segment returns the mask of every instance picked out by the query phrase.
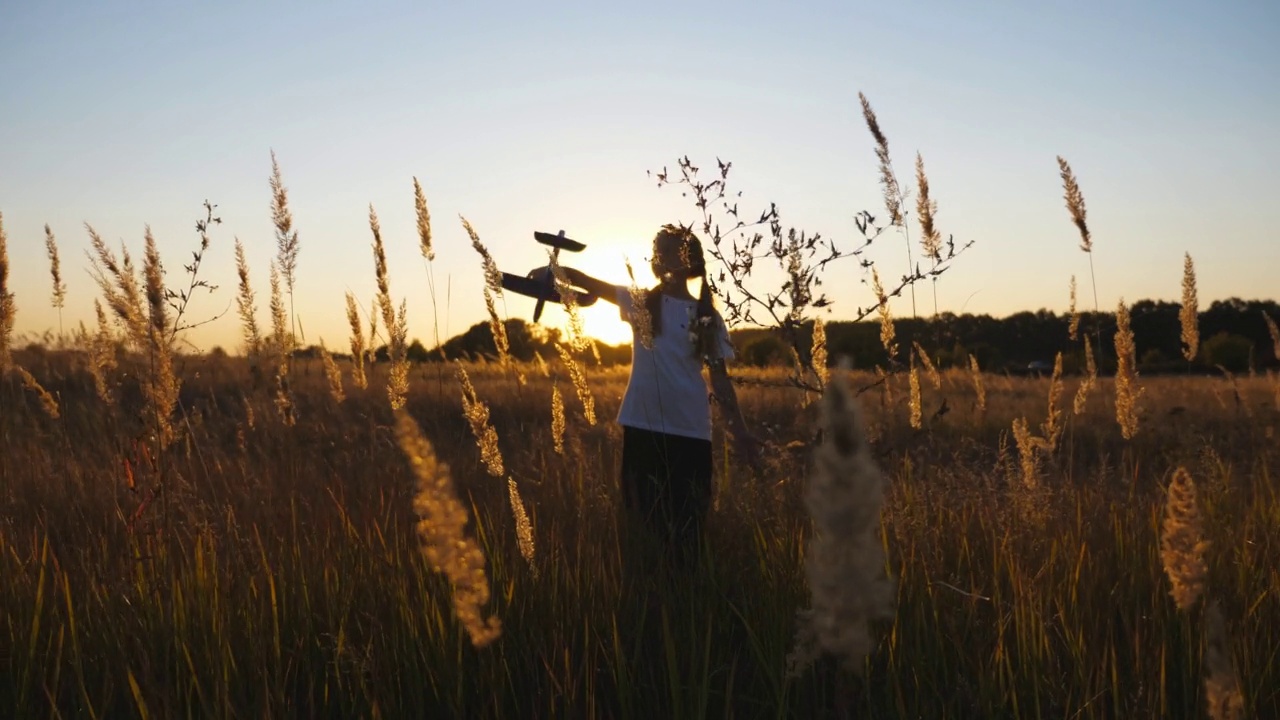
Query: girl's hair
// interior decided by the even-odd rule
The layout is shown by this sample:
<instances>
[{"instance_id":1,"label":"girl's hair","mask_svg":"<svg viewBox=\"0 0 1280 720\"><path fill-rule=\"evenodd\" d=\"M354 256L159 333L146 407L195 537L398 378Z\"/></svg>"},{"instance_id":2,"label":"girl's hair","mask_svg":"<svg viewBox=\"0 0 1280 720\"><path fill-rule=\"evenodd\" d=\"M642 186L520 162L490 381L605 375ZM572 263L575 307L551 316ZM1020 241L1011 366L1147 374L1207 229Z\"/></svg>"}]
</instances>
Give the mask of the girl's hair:
<instances>
[{"instance_id":1,"label":"girl's hair","mask_svg":"<svg viewBox=\"0 0 1280 720\"><path fill-rule=\"evenodd\" d=\"M700 240L686 227L666 223L656 234L653 241L653 256L651 260L651 268L660 281L700 279L701 287L697 302L694 323L688 330L693 339L694 351L698 357L711 358L719 356L715 313L710 286L706 274L706 265ZM651 319L651 325L655 334L662 333L662 314L663 300L660 288L655 288L646 294L645 304Z\"/></svg>"}]
</instances>

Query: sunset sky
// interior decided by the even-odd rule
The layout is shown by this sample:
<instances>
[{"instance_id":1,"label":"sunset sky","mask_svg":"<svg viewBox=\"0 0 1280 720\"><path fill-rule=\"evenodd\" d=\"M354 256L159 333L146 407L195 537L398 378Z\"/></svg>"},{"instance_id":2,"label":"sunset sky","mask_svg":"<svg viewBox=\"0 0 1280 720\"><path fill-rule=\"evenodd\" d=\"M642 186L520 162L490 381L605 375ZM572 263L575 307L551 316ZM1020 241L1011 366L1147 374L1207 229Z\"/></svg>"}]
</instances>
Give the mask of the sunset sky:
<instances>
[{"instance_id":1,"label":"sunset sky","mask_svg":"<svg viewBox=\"0 0 1280 720\"><path fill-rule=\"evenodd\" d=\"M271 150L278 154L301 242L296 307L309 341L345 347L345 291L353 291L367 308L375 289L367 214L375 206L389 247L392 295L409 300L410 336L432 345L432 308L414 227L412 177L421 179L431 208L437 253L434 271L442 339L484 319L481 267L458 218L469 218L504 270L523 273L546 259L532 232L563 230L590 247L564 263L625 283L624 256L647 276L648 242L661 223L696 219L693 202L645 175L686 155L706 168L730 159L744 212L778 204L785 225L856 243L855 212L884 213L872 143L856 95L865 91L880 118L901 181L911 183L915 152L923 153L943 234L978 243L939 283L939 309L1004 315L1023 309L1065 310L1072 273L1087 290L1089 265L1064 206L1055 155L1066 156L1080 180L1094 237L1099 302L1110 311L1119 299L1178 298L1183 252L1196 259L1202 305L1223 297L1276 298L1280 250L1280 4L1269 2L932 2L895 3L332 3L8 2L0 6L0 208L7 229L19 334L57 329L42 233L47 222L58 236L69 294L64 326L90 319L95 288L87 273L85 222L141 258L144 226L151 224L175 287L198 240L193 226L208 198L223 217L205 262L217 294L196 297L193 320L228 312L189 337L200 348L238 346L233 237L245 242L265 323L269 263L275 252L268 185ZM849 260L826 273L836 320L872 300L861 268ZM588 331L612 343L625 337L615 309L602 304L588 313ZM889 278L905 272L903 239L879 240L872 255ZM531 318L533 300L509 294L498 308L509 317ZM921 289L920 311L932 310L931 294ZM564 314L551 309L543 321L561 325Z\"/></svg>"}]
</instances>

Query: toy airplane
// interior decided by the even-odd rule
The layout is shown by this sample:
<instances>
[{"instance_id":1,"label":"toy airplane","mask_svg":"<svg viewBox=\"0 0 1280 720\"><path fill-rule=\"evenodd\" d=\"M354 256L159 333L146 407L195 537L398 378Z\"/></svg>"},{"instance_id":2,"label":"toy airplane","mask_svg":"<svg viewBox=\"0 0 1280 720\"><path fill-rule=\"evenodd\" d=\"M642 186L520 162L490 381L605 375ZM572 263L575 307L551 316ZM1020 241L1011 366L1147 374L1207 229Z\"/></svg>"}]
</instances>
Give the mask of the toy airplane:
<instances>
[{"instance_id":1,"label":"toy airplane","mask_svg":"<svg viewBox=\"0 0 1280 720\"><path fill-rule=\"evenodd\" d=\"M502 272L502 288L537 299L533 317L535 323L539 321L544 305L548 301L558 303L562 302L562 298L555 288L554 276L549 262L548 267L535 269L525 276ZM562 229L558 234L542 232L534 232L534 238L538 243L552 247L552 258L557 260L560 251L580 252L586 248L584 244L565 237L565 233ZM598 298L583 291L579 291L576 304L584 307L593 305Z\"/></svg>"}]
</instances>

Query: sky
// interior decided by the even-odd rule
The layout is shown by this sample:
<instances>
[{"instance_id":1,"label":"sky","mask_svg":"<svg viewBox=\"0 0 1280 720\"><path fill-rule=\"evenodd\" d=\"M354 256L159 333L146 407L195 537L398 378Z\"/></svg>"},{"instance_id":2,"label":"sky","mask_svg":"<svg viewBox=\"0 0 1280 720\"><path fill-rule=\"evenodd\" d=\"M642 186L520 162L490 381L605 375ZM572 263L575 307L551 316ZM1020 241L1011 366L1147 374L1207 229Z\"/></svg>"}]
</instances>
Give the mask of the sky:
<instances>
[{"instance_id":1,"label":"sky","mask_svg":"<svg viewBox=\"0 0 1280 720\"><path fill-rule=\"evenodd\" d=\"M547 261L532 232L562 230L588 248L560 262L622 284L628 258L646 283L650 240L662 223L696 221L693 201L647 175L686 156L705 169L727 159L744 215L777 203L784 224L855 247L857 212L885 215L873 144L857 99L865 92L880 120L900 182L913 186L915 154L923 156L942 234L975 243L936 285L938 310L1006 315L1022 310L1066 310L1070 276L1080 282L1082 306L1092 307L1090 264L1064 206L1056 155L1071 162L1086 200L1099 305L1110 311L1120 299L1178 299L1184 252L1196 261L1201 305L1224 297L1275 298L1280 257L1280 3L1271 2L1102 2L514 3L96 2L0 3L0 206L8 239L20 336L91 322L96 289L89 275L87 224L140 259L147 225L154 233L173 287L184 281L205 199L219 206L201 276L219 288L191 301L191 321L219 318L185 335L196 348L238 348L233 241L244 242L264 324L270 263L276 252L268 184L273 150L280 163L300 241L294 304L308 343L346 345L345 293L352 292L366 309L376 293L368 209L377 211L388 253L393 298L407 301L410 337L432 344L485 319L482 269L459 219L468 218L503 270L523 274ZM855 259L830 264L823 275L836 321L875 301ZM434 233L434 304L415 229L412 178L426 191ZM52 308L44 224L56 234L69 296L61 316ZM886 279L905 273L906 238L890 233L869 250ZM587 331L611 343L629 338L613 307L600 302L586 313ZM504 317L532 319L533 300L509 293L497 305ZM932 289L919 288L917 313L932 313ZM565 313L553 306L542 322L563 327ZM900 299L893 313L910 316L911 301ZM766 274L752 280L765 290L777 279Z\"/></svg>"}]
</instances>

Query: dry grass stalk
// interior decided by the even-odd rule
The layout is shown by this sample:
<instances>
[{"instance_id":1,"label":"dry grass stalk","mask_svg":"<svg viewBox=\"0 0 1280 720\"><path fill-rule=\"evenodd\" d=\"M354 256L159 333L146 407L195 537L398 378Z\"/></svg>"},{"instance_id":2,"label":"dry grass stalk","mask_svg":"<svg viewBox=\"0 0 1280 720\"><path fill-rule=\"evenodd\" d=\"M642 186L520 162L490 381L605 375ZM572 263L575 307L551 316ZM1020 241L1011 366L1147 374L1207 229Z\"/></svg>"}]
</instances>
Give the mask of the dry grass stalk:
<instances>
[{"instance_id":1,"label":"dry grass stalk","mask_svg":"<svg viewBox=\"0 0 1280 720\"><path fill-rule=\"evenodd\" d=\"M324 370L329 387L330 395L336 403L341 404L345 399L341 371L337 364L328 350L323 339L321 339L319 353L322 360Z\"/></svg>"},{"instance_id":2,"label":"dry grass stalk","mask_svg":"<svg viewBox=\"0 0 1280 720\"><path fill-rule=\"evenodd\" d=\"M256 318L257 309L255 294L251 286L249 269L242 244L238 237L235 240L235 253L237 273L239 279L237 299L237 309L241 321L242 333L246 348L247 355L251 358L256 358L260 355L262 348L262 337Z\"/></svg>"},{"instance_id":3,"label":"dry grass stalk","mask_svg":"<svg viewBox=\"0 0 1280 720\"><path fill-rule=\"evenodd\" d=\"M144 389L148 404L147 413L154 419L158 443L162 449L174 441L174 431L171 418L177 403L180 384L174 372L171 342L163 282L163 266L151 231L148 226L145 233L144 276L149 315L148 337L150 344L150 366Z\"/></svg>"},{"instance_id":4,"label":"dry grass stalk","mask_svg":"<svg viewBox=\"0 0 1280 720\"><path fill-rule=\"evenodd\" d=\"M981 371L976 356L969 354L969 362L970 374L975 388L977 409L980 415L986 412L986 393Z\"/></svg>"},{"instance_id":5,"label":"dry grass stalk","mask_svg":"<svg viewBox=\"0 0 1280 720\"><path fill-rule=\"evenodd\" d=\"M1081 238L1081 249L1087 253L1091 253L1092 247L1092 240L1087 224L1085 203L1076 178L1068 162L1062 157L1058 155L1057 159L1064 188L1064 198L1073 222L1079 231Z\"/></svg>"},{"instance_id":6,"label":"dry grass stalk","mask_svg":"<svg viewBox=\"0 0 1280 720\"><path fill-rule=\"evenodd\" d=\"M435 255L432 240L432 233L430 223L430 216L425 196L418 180L415 176L413 179L415 199L415 210L421 255L428 261L434 260Z\"/></svg>"},{"instance_id":7,"label":"dry grass stalk","mask_svg":"<svg viewBox=\"0 0 1280 720\"><path fill-rule=\"evenodd\" d=\"M916 163L916 173L918 189L917 200L917 213L922 232L921 243L925 256L933 261L935 265L940 261L942 246L940 235L935 226L935 217L937 210L936 201L931 198L928 180L925 171L922 156L917 152Z\"/></svg>"},{"instance_id":8,"label":"dry grass stalk","mask_svg":"<svg viewBox=\"0 0 1280 720\"><path fill-rule=\"evenodd\" d=\"M506 330L505 325L497 313L495 300L490 288L486 285L483 289L483 293L486 309L489 315L491 332L499 362L504 365L509 362L509 340Z\"/></svg>"},{"instance_id":9,"label":"dry grass stalk","mask_svg":"<svg viewBox=\"0 0 1280 720\"><path fill-rule=\"evenodd\" d=\"M280 287L280 274L276 262L272 261L270 268L270 307L272 323L271 362L275 370L276 395L275 400L276 409L285 426L293 426L296 422L296 409L289 380L289 370L292 353L292 336L289 330Z\"/></svg>"},{"instance_id":10,"label":"dry grass stalk","mask_svg":"<svg viewBox=\"0 0 1280 720\"><path fill-rule=\"evenodd\" d=\"M1183 347L1183 354L1188 362L1194 361L1198 352L1199 342L1198 319L1198 303L1195 271L1191 255L1186 252L1184 263L1184 274L1182 284L1182 302L1179 314L1181 326L1181 339Z\"/></svg>"},{"instance_id":11,"label":"dry grass stalk","mask_svg":"<svg viewBox=\"0 0 1280 720\"><path fill-rule=\"evenodd\" d=\"M389 285L389 276L384 245L381 235L379 222L374 207L369 205L369 225L374 238L373 246L376 279L378 290L376 300L388 337L388 358L391 363L387 387L388 400L393 410L404 406L408 390L407 328L407 304L402 301L398 317L392 300Z\"/></svg>"},{"instance_id":12,"label":"dry grass stalk","mask_svg":"<svg viewBox=\"0 0 1280 720\"><path fill-rule=\"evenodd\" d=\"M1077 341L1080 321L1080 315L1077 306L1077 290L1076 279L1073 274L1070 280L1069 321L1069 339L1073 341Z\"/></svg>"},{"instance_id":13,"label":"dry grass stalk","mask_svg":"<svg viewBox=\"0 0 1280 720\"><path fill-rule=\"evenodd\" d=\"M1061 351L1056 356L1054 369L1051 379L1049 393L1046 419L1041 428L1048 452L1053 452L1065 428L1062 418L1062 411L1060 404L1064 388L1062 380L1063 364L1063 357Z\"/></svg>"},{"instance_id":14,"label":"dry grass stalk","mask_svg":"<svg viewBox=\"0 0 1280 720\"><path fill-rule=\"evenodd\" d=\"M50 264L50 270L52 282L52 293L51 298L52 306L60 311L64 309L67 289L60 272L60 259L55 237L49 225L45 223L44 227L46 239L46 251Z\"/></svg>"},{"instance_id":15,"label":"dry grass stalk","mask_svg":"<svg viewBox=\"0 0 1280 720\"><path fill-rule=\"evenodd\" d=\"M628 259L624 259L626 269L630 280L629 291L631 306L629 319L635 336L639 338L641 345L647 349L652 349L654 336L651 315L646 304L648 291L639 287L634 275L633 269Z\"/></svg>"},{"instance_id":16,"label":"dry grass stalk","mask_svg":"<svg viewBox=\"0 0 1280 720\"><path fill-rule=\"evenodd\" d=\"M459 500L447 465L438 459L432 446L416 423L404 409L395 409L397 441L410 463L417 481L417 491L413 503L414 509L420 520L417 527L423 553L434 571L443 573L451 582L454 613L467 631L474 647L484 647L501 635L501 622L495 617L483 618L482 607L489 601L490 591L484 568L485 560L478 543L466 534L468 518L465 508Z\"/></svg>"},{"instance_id":17,"label":"dry grass stalk","mask_svg":"<svg viewBox=\"0 0 1280 720\"><path fill-rule=\"evenodd\" d=\"M583 406L584 416L590 426L595 426L596 420L594 398L586 381L585 370L573 357L570 349L564 344L556 342L556 348L569 373L579 399Z\"/></svg>"},{"instance_id":18,"label":"dry grass stalk","mask_svg":"<svg viewBox=\"0 0 1280 720\"><path fill-rule=\"evenodd\" d=\"M1208 605L1205 615L1205 644L1204 665L1207 672L1205 680L1205 691L1208 715L1213 720L1238 720L1244 717L1244 700L1237 675L1231 657L1225 619L1218 603L1214 601Z\"/></svg>"},{"instance_id":19,"label":"dry grass stalk","mask_svg":"<svg viewBox=\"0 0 1280 720\"><path fill-rule=\"evenodd\" d=\"M561 296L561 304L569 319L569 345L576 352L581 352L586 349L588 342L578 301L578 294L574 289L563 269L553 253L549 252L549 266L553 274L555 290Z\"/></svg>"},{"instance_id":20,"label":"dry grass stalk","mask_svg":"<svg viewBox=\"0 0 1280 720\"><path fill-rule=\"evenodd\" d=\"M879 125L875 114L866 96L860 92L859 97L862 108L864 119L875 142L885 206L894 225L903 226L901 191L892 168L888 142Z\"/></svg>"},{"instance_id":21,"label":"dry grass stalk","mask_svg":"<svg viewBox=\"0 0 1280 720\"><path fill-rule=\"evenodd\" d=\"M550 369L545 360L538 351L534 351L534 362L540 374L546 378L550 378Z\"/></svg>"},{"instance_id":22,"label":"dry grass stalk","mask_svg":"<svg viewBox=\"0 0 1280 720\"><path fill-rule=\"evenodd\" d=\"M1085 335L1084 339L1086 362L1086 375L1081 381L1074 399L1073 411L1076 416L1080 415L1085 411L1089 394L1097 381L1097 368L1089 337Z\"/></svg>"},{"instance_id":23,"label":"dry grass stalk","mask_svg":"<svg viewBox=\"0 0 1280 720\"><path fill-rule=\"evenodd\" d=\"M465 368L458 366L457 376L462 387L462 400L464 415L468 422L475 438L488 474L494 477L502 477L505 473L502 455L499 446L496 431L490 423L489 406L480 400Z\"/></svg>"},{"instance_id":24,"label":"dry grass stalk","mask_svg":"<svg viewBox=\"0 0 1280 720\"><path fill-rule=\"evenodd\" d=\"M830 371L828 363L827 340L825 330L825 324L821 318L814 319L811 355L811 361L818 380L820 388L824 388L830 383Z\"/></svg>"},{"instance_id":25,"label":"dry grass stalk","mask_svg":"<svg viewBox=\"0 0 1280 720\"><path fill-rule=\"evenodd\" d=\"M811 596L811 609L801 613L801 623L796 650L788 657L789 673L794 675L809 665L821 651L834 655L859 674L874 645L869 626L870 621L890 619L894 614L895 586L893 579L886 576L883 546L879 536L880 512L884 496L884 481L870 449L857 401L842 377L836 376L821 401L825 437L814 453L815 466L805 493L805 503L814 526L805 568Z\"/></svg>"},{"instance_id":26,"label":"dry grass stalk","mask_svg":"<svg viewBox=\"0 0 1280 720\"><path fill-rule=\"evenodd\" d=\"M913 341L913 347L929 377L931 383L935 390L941 390L941 375L927 353L918 342Z\"/></svg>"},{"instance_id":27,"label":"dry grass stalk","mask_svg":"<svg viewBox=\"0 0 1280 720\"><path fill-rule=\"evenodd\" d=\"M288 205L288 193L283 183L275 152L271 151L272 173L269 183L272 193L272 216L275 229L277 245L277 262L292 301L295 285L297 259L300 248L300 243L297 231L293 228L293 218Z\"/></svg>"},{"instance_id":28,"label":"dry grass stalk","mask_svg":"<svg viewBox=\"0 0 1280 720\"><path fill-rule=\"evenodd\" d=\"M873 290L877 298L880 318L880 336L882 344L891 360L897 353L897 345L895 341L896 333L889 306L889 300L880 281L877 270L873 267Z\"/></svg>"},{"instance_id":29,"label":"dry grass stalk","mask_svg":"<svg viewBox=\"0 0 1280 720\"><path fill-rule=\"evenodd\" d=\"M91 274L102 293L106 305L124 328L130 342L138 349L145 349L149 343L148 322L143 309L142 293L138 285L136 271L127 248L122 244L120 259L110 250L97 232L90 226L86 226L93 251L91 255Z\"/></svg>"},{"instance_id":30,"label":"dry grass stalk","mask_svg":"<svg viewBox=\"0 0 1280 720\"><path fill-rule=\"evenodd\" d=\"M11 337L15 322L16 306L14 295L9 286L9 262L7 252L7 239L3 222L3 213L0 213L0 375L7 371L11 365Z\"/></svg>"},{"instance_id":31,"label":"dry grass stalk","mask_svg":"<svg viewBox=\"0 0 1280 720\"><path fill-rule=\"evenodd\" d=\"M1205 537L1204 528L1198 504L1196 487L1190 474L1183 467L1177 467L1168 489L1161 538L1161 561L1171 584L1170 593L1180 610L1190 610L1204 591L1208 578L1208 571L1204 556L1209 544Z\"/></svg>"},{"instance_id":32,"label":"dry grass stalk","mask_svg":"<svg viewBox=\"0 0 1280 720\"><path fill-rule=\"evenodd\" d=\"M1020 417L1013 420L1012 425L1012 430L1019 455L1023 486L1030 491L1039 488L1039 460L1038 451L1043 447L1044 439L1033 436L1030 432L1025 418Z\"/></svg>"},{"instance_id":33,"label":"dry grass stalk","mask_svg":"<svg viewBox=\"0 0 1280 720\"><path fill-rule=\"evenodd\" d=\"M371 368L377 361L377 357L374 348L377 347L377 342L379 334L378 319L378 315L379 311L377 298L371 300L369 315L369 330L368 339L366 344L369 350L369 363Z\"/></svg>"},{"instance_id":34,"label":"dry grass stalk","mask_svg":"<svg viewBox=\"0 0 1280 720\"><path fill-rule=\"evenodd\" d=\"M60 415L60 409L56 399L23 367L16 364L12 366L22 382L23 386L37 396L45 413L52 419L58 419Z\"/></svg>"},{"instance_id":35,"label":"dry grass stalk","mask_svg":"<svg viewBox=\"0 0 1280 720\"><path fill-rule=\"evenodd\" d=\"M490 253L480 240L478 234L470 223L465 217L461 217L461 221L475 251L481 256L486 284L492 293L498 297L502 297L501 273Z\"/></svg>"},{"instance_id":36,"label":"dry grass stalk","mask_svg":"<svg viewBox=\"0 0 1280 720\"><path fill-rule=\"evenodd\" d=\"M352 359L352 376L353 382L357 388L362 390L366 389L368 384L365 372L365 361L366 351L358 305L353 294L347 291L346 295L347 309L347 318L351 329L350 344Z\"/></svg>"},{"instance_id":37,"label":"dry grass stalk","mask_svg":"<svg viewBox=\"0 0 1280 720\"><path fill-rule=\"evenodd\" d=\"M1139 402L1143 391L1137 384L1136 351L1133 334L1130 326L1128 309L1121 299L1116 315L1117 327L1115 342L1117 357L1117 370L1115 379L1117 420L1121 428L1122 436L1127 440L1132 439L1138 431Z\"/></svg>"},{"instance_id":38,"label":"dry grass stalk","mask_svg":"<svg viewBox=\"0 0 1280 720\"><path fill-rule=\"evenodd\" d=\"M508 477L509 501L512 508L518 547L521 554L535 577L538 575L535 563L535 544L531 524L516 484L512 478Z\"/></svg>"},{"instance_id":39,"label":"dry grass stalk","mask_svg":"<svg viewBox=\"0 0 1280 720\"><path fill-rule=\"evenodd\" d=\"M914 350L910 353L909 388L909 421L912 428L918 430L922 428L922 402L919 375L915 360L915 354Z\"/></svg>"},{"instance_id":40,"label":"dry grass stalk","mask_svg":"<svg viewBox=\"0 0 1280 720\"><path fill-rule=\"evenodd\" d=\"M1280 328L1277 327L1277 323L1264 311L1262 311L1263 318L1268 330L1273 343L1273 354L1276 359L1280 361Z\"/></svg>"},{"instance_id":41,"label":"dry grass stalk","mask_svg":"<svg viewBox=\"0 0 1280 720\"><path fill-rule=\"evenodd\" d=\"M552 391L552 434L554 449L557 454L564 455L564 439L566 427L566 420L563 399L557 385L553 384Z\"/></svg>"},{"instance_id":42,"label":"dry grass stalk","mask_svg":"<svg viewBox=\"0 0 1280 720\"><path fill-rule=\"evenodd\" d=\"M95 298L94 303L97 322L97 331L89 344L90 352L88 368L95 385L95 390L100 398L107 404L113 404L114 398L106 377L117 365L114 339L109 326L106 314L99 300Z\"/></svg>"},{"instance_id":43,"label":"dry grass stalk","mask_svg":"<svg viewBox=\"0 0 1280 720\"><path fill-rule=\"evenodd\" d=\"M461 221L469 237L472 247L481 257L485 280L483 294L487 311L489 315L491 333L500 362L505 366L509 361L509 342L505 326L496 309L495 297L502 297L501 273L491 255L480 239L477 232L464 216Z\"/></svg>"}]
</instances>

